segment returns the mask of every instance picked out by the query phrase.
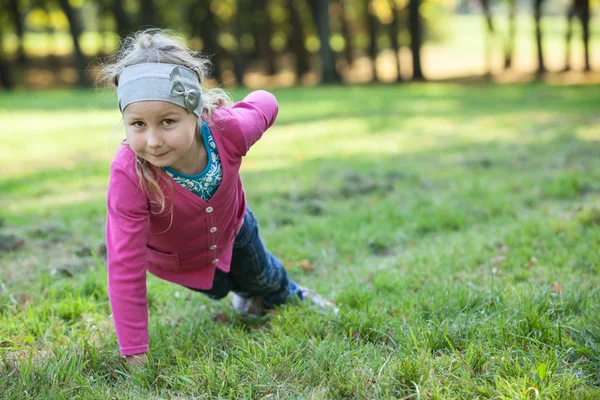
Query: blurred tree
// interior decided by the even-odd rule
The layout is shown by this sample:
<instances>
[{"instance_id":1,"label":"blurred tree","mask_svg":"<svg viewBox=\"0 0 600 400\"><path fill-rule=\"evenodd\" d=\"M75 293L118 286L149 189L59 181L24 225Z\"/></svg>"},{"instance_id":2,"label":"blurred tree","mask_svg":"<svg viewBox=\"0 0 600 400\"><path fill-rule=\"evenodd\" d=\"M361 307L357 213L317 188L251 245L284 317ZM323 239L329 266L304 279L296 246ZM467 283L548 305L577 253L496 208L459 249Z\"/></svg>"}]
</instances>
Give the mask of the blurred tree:
<instances>
[{"instance_id":1,"label":"blurred tree","mask_svg":"<svg viewBox=\"0 0 600 400\"><path fill-rule=\"evenodd\" d=\"M48 47L51 47L50 43L56 40L56 28L52 22L51 16L51 10L48 2L43 1L39 0L35 0L32 4L32 9L34 6L38 6L43 9L46 15L45 30L48 40L47 38ZM60 68L60 63L59 59L56 54L52 51L48 51L46 58L47 60L47 64L51 69L56 70Z\"/></svg>"},{"instance_id":2,"label":"blurred tree","mask_svg":"<svg viewBox=\"0 0 600 400\"><path fill-rule=\"evenodd\" d=\"M290 45L292 50L295 55L296 82L300 82L303 75L310 71L309 59L310 55L305 46L305 32L299 7L299 0L287 0L287 4L289 12L291 28L290 41Z\"/></svg>"},{"instance_id":3,"label":"blurred tree","mask_svg":"<svg viewBox=\"0 0 600 400\"><path fill-rule=\"evenodd\" d=\"M3 36L4 30L0 28L0 85L6 90L12 90L14 87L11 74L10 75L8 64L5 57L3 42ZM5 18L7 5L0 1L0 26L5 27L7 22L7 18Z\"/></svg>"},{"instance_id":4,"label":"blurred tree","mask_svg":"<svg viewBox=\"0 0 600 400\"><path fill-rule=\"evenodd\" d=\"M485 54L487 70L488 75L491 75L493 71L493 67L492 54L494 48L494 44L495 32L492 13L490 7L490 0L480 0L486 21L487 30L486 39Z\"/></svg>"},{"instance_id":5,"label":"blurred tree","mask_svg":"<svg viewBox=\"0 0 600 400\"><path fill-rule=\"evenodd\" d=\"M541 23L542 11L542 7L544 0L534 0L534 7L535 29L538 65L537 72L538 76L546 72L544 61L542 41Z\"/></svg>"},{"instance_id":6,"label":"blurred tree","mask_svg":"<svg viewBox=\"0 0 600 400\"><path fill-rule=\"evenodd\" d=\"M421 0L409 0L409 27L411 38L411 46L413 70L413 80L421 81L425 80L422 70L420 53L423 41L422 22L419 9L421 4Z\"/></svg>"},{"instance_id":7,"label":"blurred tree","mask_svg":"<svg viewBox=\"0 0 600 400\"><path fill-rule=\"evenodd\" d=\"M133 27L131 21L129 17L125 11L121 0L101 0L105 5L106 9L110 9L115 22L117 35L121 38L125 37L132 33Z\"/></svg>"},{"instance_id":8,"label":"blurred tree","mask_svg":"<svg viewBox=\"0 0 600 400\"><path fill-rule=\"evenodd\" d=\"M579 0L580 5L581 3L580 10L581 10L579 15L582 26L582 39L584 47L584 53L585 71L591 71L590 59L589 54L589 32L590 10L590 0Z\"/></svg>"},{"instance_id":9,"label":"blurred tree","mask_svg":"<svg viewBox=\"0 0 600 400\"><path fill-rule=\"evenodd\" d=\"M26 57L24 49L24 32L25 34L24 22L23 9L25 5L23 1L15 0L8 0L9 4L9 10L18 40L17 57L18 63L22 65L26 65Z\"/></svg>"},{"instance_id":10,"label":"blurred tree","mask_svg":"<svg viewBox=\"0 0 600 400\"><path fill-rule=\"evenodd\" d=\"M139 11L140 17L140 25L143 27L159 27L160 25L154 2L154 0L140 0L140 7ZM170 3L169 6L173 6Z\"/></svg>"},{"instance_id":11,"label":"blurred tree","mask_svg":"<svg viewBox=\"0 0 600 400\"><path fill-rule=\"evenodd\" d=\"M377 82L379 81L377 73L377 63L378 49L377 45L378 23L376 16L374 14L372 0L365 0L364 5L365 7L364 11L364 15L366 19L366 24L368 28L369 42L368 52L369 58L371 62L372 73L372 77L373 81Z\"/></svg>"},{"instance_id":12,"label":"blurred tree","mask_svg":"<svg viewBox=\"0 0 600 400\"><path fill-rule=\"evenodd\" d=\"M310 0L309 4L311 8L312 13L318 33L320 43L319 52L321 64L321 81L324 83L340 83L341 79L336 68L336 63L335 54L332 49L330 43L329 0Z\"/></svg>"},{"instance_id":13,"label":"blurred tree","mask_svg":"<svg viewBox=\"0 0 600 400\"><path fill-rule=\"evenodd\" d=\"M236 45L233 56L234 74L236 78L237 85L243 87L244 85L244 74L246 69L244 51L242 44L242 36L244 32L244 28L243 17L247 16L250 11L248 2L244 0L237 0L237 11L233 19L233 28Z\"/></svg>"},{"instance_id":14,"label":"blurred tree","mask_svg":"<svg viewBox=\"0 0 600 400\"><path fill-rule=\"evenodd\" d=\"M348 66L352 66L355 58L353 46L353 35L352 30L348 16L348 0L340 0L340 5L341 13L340 13L342 32L345 42L344 52L344 56L346 60Z\"/></svg>"},{"instance_id":15,"label":"blurred tree","mask_svg":"<svg viewBox=\"0 0 600 400\"><path fill-rule=\"evenodd\" d=\"M569 71L571 68L570 60L571 56L571 43L573 19L576 15L581 22L582 30L582 40L584 48L584 57L585 71L591 71L591 68L589 60L589 30L590 8L590 0L574 0L568 10L567 19L566 45L565 62L564 71Z\"/></svg>"},{"instance_id":16,"label":"blurred tree","mask_svg":"<svg viewBox=\"0 0 600 400\"><path fill-rule=\"evenodd\" d=\"M512 63L514 51L516 34L516 0L507 0L508 6L508 35L504 47L504 68L507 69L512 67Z\"/></svg>"},{"instance_id":17,"label":"blurred tree","mask_svg":"<svg viewBox=\"0 0 600 400\"><path fill-rule=\"evenodd\" d=\"M211 58L213 68L212 75L220 85L222 77L221 48L219 44L217 35L218 29L215 16L211 6L211 0L196 0L191 3L191 9L189 13L189 21L192 31L192 36L198 36L202 39L203 45L203 51L205 55Z\"/></svg>"},{"instance_id":18,"label":"blurred tree","mask_svg":"<svg viewBox=\"0 0 600 400\"><path fill-rule=\"evenodd\" d=\"M273 27L268 10L267 0L254 0L252 4L255 4L253 15L253 32L255 40L256 49L260 58L265 61L266 75L274 75L276 72L276 66L275 53L271 45L271 40L273 36Z\"/></svg>"},{"instance_id":19,"label":"blurred tree","mask_svg":"<svg viewBox=\"0 0 600 400\"><path fill-rule=\"evenodd\" d=\"M396 81L401 83L402 79L401 73L400 44L398 38L401 29L399 15L399 11L395 0L390 0L390 6L392 14L392 20L390 26L390 32L391 46L394 53L395 64L397 76Z\"/></svg>"},{"instance_id":20,"label":"blurred tree","mask_svg":"<svg viewBox=\"0 0 600 400\"><path fill-rule=\"evenodd\" d=\"M89 86L89 81L86 74L86 64L85 57L81 50L79 42L79 38L83 32L80 20L77 15L75 10L73 9L68 0L57 0L62 10L69 22L69 28L73 43L74 49L75 65L78 76L77 85L81 87Z\"/></svg>"}]
</instances>

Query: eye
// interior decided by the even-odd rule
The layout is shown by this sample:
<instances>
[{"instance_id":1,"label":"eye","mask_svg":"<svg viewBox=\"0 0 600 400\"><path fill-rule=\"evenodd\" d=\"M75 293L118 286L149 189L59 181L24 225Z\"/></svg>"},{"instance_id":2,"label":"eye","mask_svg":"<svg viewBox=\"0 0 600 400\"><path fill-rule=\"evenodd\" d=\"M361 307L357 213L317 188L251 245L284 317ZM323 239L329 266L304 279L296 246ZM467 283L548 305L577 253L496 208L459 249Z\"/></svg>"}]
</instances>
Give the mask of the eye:
<instances>
[{"instance_id":1,"label":"eye","mask_svg":"<svg viewBox=\"0 0 600 400\"><path fill-rule=\"evenodd\" d=\"M141 127L145 124L141 121L135 121L130 125L137 127Z\"/></svg>"},{"instance_id":2,"label":"eye","mask_svg":"<svg viewBox=\"0 0 600 400\"><path fill-rule=\"evenodd\" d=\"M171 125L175 123L175 121L171 119L167 119L163 120L163 123L166 125Z\"/></svg>"}]
</instances>

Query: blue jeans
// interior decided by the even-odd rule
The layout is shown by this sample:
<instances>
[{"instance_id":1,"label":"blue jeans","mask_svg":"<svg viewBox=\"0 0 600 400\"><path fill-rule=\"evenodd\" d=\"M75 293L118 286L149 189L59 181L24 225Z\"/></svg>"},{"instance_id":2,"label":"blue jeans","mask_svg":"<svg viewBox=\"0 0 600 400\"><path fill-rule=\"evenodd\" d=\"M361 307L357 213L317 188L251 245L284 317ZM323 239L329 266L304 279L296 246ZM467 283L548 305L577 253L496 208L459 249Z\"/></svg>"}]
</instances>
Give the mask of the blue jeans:
<instances>
[{"instance_id":1,"label":"blue jeans","mask_svg":"<svg viewBox=\"0 0 600 400\"><path fill-rule=\"evenodd\" d=\"M207 290L189 288L203 293L210 298L218 300L226 296L232 290L242 297L249 297L258 296L262 297L266 308L271 308L284 303L294 297L302 298L298 285L290 279L282 262L266 250L259 234L259 226L252 212L248 206L243 224L234 241L232 259L229 273L216 269L212 288Z\"/></svg>"}]
</instances>

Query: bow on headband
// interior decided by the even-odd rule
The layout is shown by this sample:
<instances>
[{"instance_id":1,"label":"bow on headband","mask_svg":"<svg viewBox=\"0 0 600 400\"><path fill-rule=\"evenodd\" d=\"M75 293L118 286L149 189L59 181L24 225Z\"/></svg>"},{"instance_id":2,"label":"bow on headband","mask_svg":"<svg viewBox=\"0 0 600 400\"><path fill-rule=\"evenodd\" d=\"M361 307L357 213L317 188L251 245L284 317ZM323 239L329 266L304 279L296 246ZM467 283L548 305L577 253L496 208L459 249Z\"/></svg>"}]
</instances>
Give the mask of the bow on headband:
<instances>
[{"instance_id":1,"label":"bow on headband","mask_svg":"<svg viewBox=\"0 0 600 400\"><path fill-rule=\"evenodd\" d=\"M171 81L171 85L169 93L172 97L178 96L182 96L188 113L193 113L199 105L201 97L201 93L198 89L194 88L186 88L184 80L178 67L176 65L170 72Z\"/></svg>"}]
</instances>

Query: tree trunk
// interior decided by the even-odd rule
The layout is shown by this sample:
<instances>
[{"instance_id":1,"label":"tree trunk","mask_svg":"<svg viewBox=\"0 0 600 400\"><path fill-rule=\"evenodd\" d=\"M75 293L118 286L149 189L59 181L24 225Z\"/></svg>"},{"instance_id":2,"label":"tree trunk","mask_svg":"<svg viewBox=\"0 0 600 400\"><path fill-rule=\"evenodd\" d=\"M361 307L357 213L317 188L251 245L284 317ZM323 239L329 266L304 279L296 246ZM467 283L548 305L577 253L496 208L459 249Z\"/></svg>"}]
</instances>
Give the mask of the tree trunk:
<instances>
[{"instance_id":1,"label":"tree trunk","mask_svg":"<svg viewBox=\"0 0 600 400\"><path fill-rule=\"evenodd\" d=\"M584 47L585 67L585 71L591 71L591 68L589 56L589 32L590 10L590 0L579 0L580 4L580 8L579 17L581 22L582 28L582 39Z\"/></svg>"},{"instance_id":2,"label":"tree trunk","mask_svg":"<svg viewBox=\"0 0 600 400\"><path fill-rule=\"evenodd\" d=\"M56 49L56 29L50 20L50 10L47 3L45 1L42 6L47 16L48 16L45 28L46 35L48 36L49 47L52 46L52 51L49 52L46 58L48 67L52 70L56 70L60 69L60 63L59 59L56 55L54 50Z\"/></svg>"},{"instance_id":3,"label":"tree trunk","mask_svg":"<svg viewBox=\"0 0 600 400\"><path fill-rule=\"evenodd\" d=\"M567 29L565 39L565 62L564 71L571 71L571 65L570 61L571 57L571 45L572 35L573 19L576 12L577 2L578 1L574 0L573 3L569 9L567 15Z\"/></svg>"},{"instance_id":4,"label":"tree trunk","mask_svg":"<svg viewBox=\"0 0 600 400\"><path fill-rule=\"evenodd\" d=\"M84 87L89 86L89 84L86 73L86 64L85 57L81 50L78 40L82 33L82 29L74 9L69 5L69 0L59 0L59 3L63 11L69 22L69 27L73 42L74 48L75 63L78 75L77 85L80 87Z\"/></svg>"},{"instance_id":5,"label":"tree trunk","mask_svg":"<svg viewBox=\"0 0 600 400\"><path fill-rule=\"evenodd\" d=\"M256 47L258 51L259 57L263 58L265 62L266 74L270 76L275 74L277 70L275 53L270 43L273 36L273 29L270 17L267 11L267 0L254 0L258 3L253 16L253 21Z\"/></svg>"},{"instance_id":6,"label":"tree trunk","mask_svg":"<svg viewBox=\"0 0 600 400\"><path fill-rule=\"evenodd\" d=\"M341 81L340 77L336 69L336 64L335 55L329 44L330 33L329 12L329 0L311 0L312 10L320 42L320 46L319 53L321 62L322 78L321 76L322 83L340 83Z\"/></svg>"},{"instance_id":7,"label":"tree trunk","mask_svg":"<svg viewBox=\"0 0 600 400\"><path fill-rule=\"evenodd\" d=\"M113 16L115 21L117 34L118 34L120 38L124 38L130 34L132 30L131 22L124 9L121 0L111 0L111 8Z\"/></svg>"},{"instance_id":8,"label":"tree trunk","mask_svg":"<svg viewBox=\"0 0 600 400\"><path fill-rule=\"evenodd\" d=\"M11 90L15 87L11 77L8 66L5 59L4 54L3 46L0 46L0 85L6 90ZM3 31L4 30L0 29L0 43L3 43Z\"/></svg>"},{"instance_id":9,"label":"tree trunk","mask_svg":"<svg viewBox=\"0 0 600 400\"><path fill-rule=\"evenodd\" d=\"M425 79L422 71L420 53L422 45L422 32L421 19L419 11L421 0L409 0L409 27L411 38L412 66L413 64L413 80L418 81L424 81Z\"/></svg>"},{"instance_id":10,"label":"tree trunk","mask_svg":"<svg viewBox=\"0 0 600 400\"><path fill-rule=\"evenodd\" d=\"M233 24L233 31L237 44L237 48L232 57L234 69L234 74L236 78L236 82L239 87L244 87L245 60L244 51L242 47L241 40L243 34L242 15L247 15L249 11L245 6L247 5L246 1L242 0L237 3L238 8Z\"/></svg>"},{"instance_id":11,"label":"tree trunk","mask_svg":"<svg viewBox=\"0 0 600 400\"><path fill-rule=\"evenodd\" d=\"M200 29L199 32L204 44L203 52L211 57L213 68L213 75L219 84L222 83L221 76L222 76L221 51L217 38L217 31L218 27L216 23L215 17L210 7L211 0L197 1L196 10L192 15L201 15L201 17L192 21L192 25L196 30L199 25Z\"/></svg>"},{"instance_id":12,"label":"tree trunk","mask_svg":"<svg viewBox=\"0 0 600 400\"><path fill-rule=\"evenodd\" d=\"M304 44L305 36L304 27L298 7L297 0L288 0L288 8L290 12L292 31L290 38L291 47L295 55L296 63L296 78L297 82L301 81L303 75L308 72L310 68L309 63L309 58L310 56Z\"/></svg>"},{"instance_id":13,"label":"tree trunk","mask_svg":"<svg viewBox=\"0 0 600 400\"><path fill-rule=\"evenodd\" d=\"M19 64L23 66L25 65L27 61L26 56L24 50L24 39L25 29L24 25L23 16L19 7L21 2L17 0L10 0L9 8L12 15L13 22L15 26L16 33L19 41L17 52L17 59Z\"/></svg>"},{"instance_id":14,"label":"tree trunk","mask_svg":"<svg viewBox=\"0 0 600 400\"><path fill-rule=\"evenodd\" d=\"M367 19L367 23L370 40L369 45L369 57L371 61L373 81L378 82L379 80L377 74L377 57L378 53L377 42L377 20L372 11L371 10L371 0L365 0L365 15Z\"/></svg>"},{"instance_id":15,"label":"tree trunk","mask_svg":"<svg viewBox=\"0 0 600 400\"><path fill-rule=\"evenodd\" d=\"M488 75L492 75L493 71L493 53L495 32L493 23L493 19L489 3L489 0L481 0L481 3L484 14L486 20L487 32L486 36L485 53Z\"/></svg>"},{"instance_id":16,"label":"tree trunk","mask_svg":"<svg viewBox=\"0 0 600 400\"><path fill-rule=\"evenodd\" d=\"M159 25L158 19L157 17L156 8L153 0L140 0L140 11L139 9L140 16L140 25L144 27L158 27Z\"/></svg>"},{"instance_id":17,"label":"tree trunk","mask_svg":"<svg viewBox=\"0 0 600 400\"><path fill-rule=\"evenodd\" d=\"M541 22L543 0L534 0L534 9L535 25L536 37L537 51L538 65L537 72L538 76L546 72L546 68L544 62L542 41Z\"/></svg>"},{"instance_id":18,"label":"tree trunk","mask_svg":"<svg viewBox=\"0 0 600 400\"><path fill-rule=\"evenodd\" d=\"M512 67L512 63L514 51L516 34L516 23L515 19L516 15L516 0L508 0L508 20L509 26L508 37L504 49L504 68L508 69Z\"/></svg>"},{"instance_id":19,"label":"tree trunk","mask_svg":"<svg viewBox=\"0 0 600 400\"><path fill-rule=\"evenodd\" d=\"M398 11L396 5L395 0L390 0L390 4L392 13L392 21L390 25L390 35L392 48L394 52L397 73L397 77L396 82L402 82L401 69L400 51L401 47L398 40L398 35L400 31L400 21L398 15Z\"/></svg>"},{"instance_id":20,"label":"tree trunk","mask_svg":"<svg viewBox=\"0 0 600 400\"><path fill-rule=\"evenodd\" d=\"M354 60L353 37L351 29L350 24L347 18L347 0L340 0L341 14L341 21L342 33L344 37L345 42L344 55L348 66L351 67L353 64Z\"/></svg>"}]
</instances>

